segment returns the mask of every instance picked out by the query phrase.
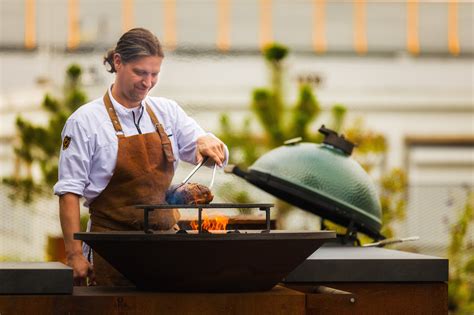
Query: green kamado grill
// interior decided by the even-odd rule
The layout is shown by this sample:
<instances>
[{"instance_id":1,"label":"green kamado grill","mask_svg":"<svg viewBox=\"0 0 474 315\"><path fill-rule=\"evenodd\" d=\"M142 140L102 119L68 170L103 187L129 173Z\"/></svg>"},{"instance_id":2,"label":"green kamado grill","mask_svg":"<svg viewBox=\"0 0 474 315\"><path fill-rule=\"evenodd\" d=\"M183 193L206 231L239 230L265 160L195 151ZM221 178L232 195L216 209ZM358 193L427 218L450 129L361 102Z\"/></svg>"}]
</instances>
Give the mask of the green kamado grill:
<instances>
[{"instance_id":1,"label":"green kamado grill","mask_svg":"<svg viewBox=\"0 0 474 315\"><path fill-rule=\"evenodd\" d=\"M376 188L366 172L351 156L354 144L323 125L319 130L325 137L321 144L300 142L290 142L285 145L272 150L263 155L247 170L231 165L225 170L235 174L265 191L289 203L346 227L353 232L361 232L376 240L385 239L380 233L381 225L381 208Z\"/></svg>"}]
</instances>

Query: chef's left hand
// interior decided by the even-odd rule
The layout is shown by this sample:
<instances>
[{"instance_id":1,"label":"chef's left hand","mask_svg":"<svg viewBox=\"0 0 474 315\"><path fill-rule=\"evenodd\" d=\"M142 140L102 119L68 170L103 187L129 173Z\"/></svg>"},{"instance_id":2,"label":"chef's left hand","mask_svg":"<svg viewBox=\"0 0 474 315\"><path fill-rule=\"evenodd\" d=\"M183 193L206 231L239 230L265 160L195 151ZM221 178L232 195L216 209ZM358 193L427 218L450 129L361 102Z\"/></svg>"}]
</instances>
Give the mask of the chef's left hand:
<instances>
[{"instance_id":1,"label":"chef's left hand","mask_svg":"<svg viewBox=\"0 0 474 315\"><path fill-rule=\"evenodd\" d=\"M210 135L205 135L198 138L196 145L197 145L196 150L196 160L199 164L206 155L213 160L220 168L224 162L226 157L225 154L225 146L223 142L216 138Z\"/></svg>"}]
</instances>

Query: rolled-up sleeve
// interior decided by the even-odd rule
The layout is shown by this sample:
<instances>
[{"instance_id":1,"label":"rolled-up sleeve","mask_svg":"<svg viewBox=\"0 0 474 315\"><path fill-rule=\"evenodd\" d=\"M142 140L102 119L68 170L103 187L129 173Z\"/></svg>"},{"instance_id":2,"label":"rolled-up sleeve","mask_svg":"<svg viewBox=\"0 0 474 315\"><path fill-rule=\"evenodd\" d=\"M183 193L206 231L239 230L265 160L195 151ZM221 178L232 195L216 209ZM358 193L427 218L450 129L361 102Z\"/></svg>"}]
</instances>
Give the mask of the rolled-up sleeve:
<instances>
[{"instance_id":1,"label":"rolled-up sleeve","mask_svg":"<svg viewBox=\"0 0 474 315\"><path fill-rule=\"evenodd\" d=\"M74 193L83 197L85 187L89 184L89 179L91 156L91 151L89 138L86 131L78 122L73 119L69 119L66 123L61 134L63 142L61 149L58 168L58 181L54 187L54 194L59 196L69 192Z\"/></svg>"}]
</instances>

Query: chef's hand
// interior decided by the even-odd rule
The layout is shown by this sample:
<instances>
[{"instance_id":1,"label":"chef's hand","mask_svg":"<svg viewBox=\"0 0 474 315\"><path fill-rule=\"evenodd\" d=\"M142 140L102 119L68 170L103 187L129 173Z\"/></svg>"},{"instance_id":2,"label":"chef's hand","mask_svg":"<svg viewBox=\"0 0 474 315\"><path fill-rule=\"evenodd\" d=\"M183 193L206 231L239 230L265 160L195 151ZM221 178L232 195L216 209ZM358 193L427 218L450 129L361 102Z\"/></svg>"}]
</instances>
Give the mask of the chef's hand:
<instances>
[{"instance_id":1,"label":"chef's hand","mask_svg":"<svg viewBox=\"0 0 474 315\"><path fill-rule=\"evenodd\" d=\"M67 263L73 270L73 275L74 285L77 286L95 285L95 277L94 272L92 266L82 254L81 252L76 254L72 254L67 257Z\"/></svg>"},{"instance_id":2,"label":"chef's hand","mask_svg":"<svg viewBox=\"0 0 474 315\"><path fill-rule=\"evenodd\" d=\"M223 142L216 138L210 135L205 135L198 138L197 140L196 157L197 163L200 163L205 156L207 156L213 160L214 160L217 165L221 167L226 158L225 153L225 146Z\"/></svg>"}]
</instances>

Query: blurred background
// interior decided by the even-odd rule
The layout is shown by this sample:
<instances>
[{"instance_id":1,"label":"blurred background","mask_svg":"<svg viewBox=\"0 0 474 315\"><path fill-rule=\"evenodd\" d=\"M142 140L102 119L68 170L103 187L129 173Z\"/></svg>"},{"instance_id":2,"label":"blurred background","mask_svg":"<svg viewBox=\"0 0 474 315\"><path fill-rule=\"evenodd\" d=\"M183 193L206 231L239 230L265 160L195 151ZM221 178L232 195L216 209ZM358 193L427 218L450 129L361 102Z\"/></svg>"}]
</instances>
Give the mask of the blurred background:
<instances>
[{"instance_id":1,"label":"blurred background","mask_svg":"<svg viewBox=\"0 0 474 315\"><path fill-rule=\"evenodd\" d=\"M445 257L462 252L472 258L474 239L473 216L474 154L474 5L472 1L421 1L239 0L101 0L0 0L0 176L4 179L0 189L0 260L41 261L58 257L62 242L58 214L57 198L51 194L55 179L54 167L47 166L56 161L60 146L59 134L54 137L35 128L39 126L58 133L51 125L58 112L56 104L67 103L71 90L76 100L91 100L102 96L114 79L102 66L102 57L116 42L122 33L135 26L148 28L161 39L166 55L159 82L150 95L174 99L206 129L228 141L234 163L252 163L251 153L237 141L251 134L256 140L257 156L272 147L268 142L268 127L260 119L254 105L256 89L271 86L271 78L276 74L282 78L279 90L286 107L281 110L284 117L295 111L304 92L309 93L313 109L304 140L316 140L317 129L324 124L346 134L359 144L355 158L365 167L377 184L383 200L385 232L396 237L419 236L421 240L394 246L396 248ZM274 202L274 198L231 175L218 173L216 200ZM274 214L280 228L316 230L320 228L319 217L283 204ZM276 42L289 51L276 67L261 54ZM191 167L181 164L175 179L180 181ZM204 183L210 180L210 171L203 170L195 180ZM38 143L47 144L54 149L38 151Z\"/></svg>"}]
</instances>

